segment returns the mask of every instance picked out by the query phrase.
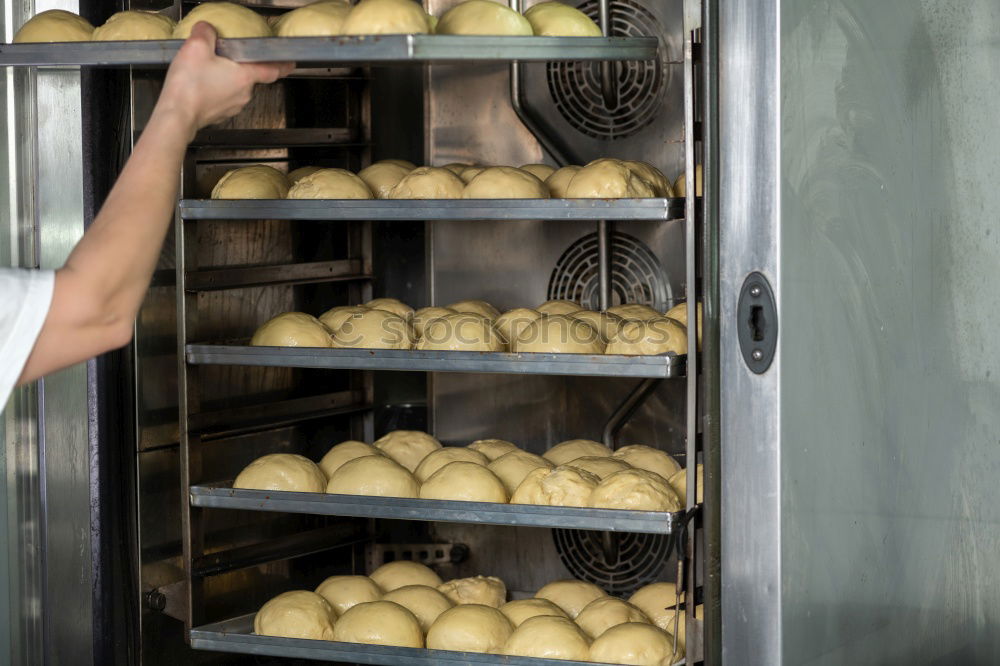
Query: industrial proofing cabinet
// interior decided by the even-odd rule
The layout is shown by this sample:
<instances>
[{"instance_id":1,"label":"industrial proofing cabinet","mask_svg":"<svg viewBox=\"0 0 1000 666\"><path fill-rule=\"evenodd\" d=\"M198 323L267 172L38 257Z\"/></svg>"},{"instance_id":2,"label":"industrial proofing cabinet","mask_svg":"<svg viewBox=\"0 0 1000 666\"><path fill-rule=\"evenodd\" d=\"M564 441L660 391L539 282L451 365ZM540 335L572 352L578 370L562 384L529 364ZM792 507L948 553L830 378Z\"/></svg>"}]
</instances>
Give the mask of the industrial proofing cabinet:
<instances>
[{"instance_id":1,"label":"industrial proofing cabinet","mask_svg":"<svg viewBox=\"0 0 1000 666\"><path fill-rule=\"evenodd\" d=\"M556 578L579 577L620 596L651 580L680 580L705 609L703 622L689 616L688 661L733 664L997 663L1000 602L998 487L1000 444L998 253L998 7L990 1L614 0L607 6L610 41L464 41L429 37L226 45L237 57L299 60L295 76L260 91L243 115L200 134L188 153L176 221L129 348L17 390L4 414L5 510L0 638L14 664L284 664L300 657L364 663L435 663L431 657L363 649L310 652L293 643L262 645L248 635L248 615L281 590L311 587L331 573L365 572L390 557L430 561L445 577L496 574L518 595ZM651 445L705 467L704 502L695 502L693 477L685 512L616 523L569 509L529 518L523 512L411 511L370 502L311 510L279 502L253 507L221 499L218 490L254 457L279 450L317 457L336 440L373 438L397 427L427 430L449 445L500 436L537 452L572 436ZM93 216L150 110L173 45L0 48L3 71L3 263L57 268ZM505 308L569 297L595 309L610 302L642 302L662 310L684 300L705 304L701 352L616 363L595 360L332 354L300 356L239 348L256 326L281 310L317 311L375 296L395 296L417 307L481 297ZM386 157L425 163L580 163L602 156L647 160L672 176L704 169L703 196L560 206L539 203L343 206L295 209L290 202L217 204L205 198L224 170L246 163L359 167ZM59 5L100 23L120 5L4 3L5 42L30 15ZM193 5L131 4L178 16ZM271 14L298 4L280 1L251 5ZM580 7L598 19L602 3L589 0Z\"/></svg>"}]
</instances>

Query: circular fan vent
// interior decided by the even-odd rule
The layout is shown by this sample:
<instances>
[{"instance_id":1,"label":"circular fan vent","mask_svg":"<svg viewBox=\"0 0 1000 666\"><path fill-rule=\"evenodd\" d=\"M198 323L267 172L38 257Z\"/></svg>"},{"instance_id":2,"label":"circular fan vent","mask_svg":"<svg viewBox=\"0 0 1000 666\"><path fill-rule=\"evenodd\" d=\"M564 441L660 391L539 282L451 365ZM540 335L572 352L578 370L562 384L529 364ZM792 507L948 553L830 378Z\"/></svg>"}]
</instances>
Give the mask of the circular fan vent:
<instances>
[{"instance_id":1,"label":"circular fan vent","mask_svg":"<svg viewBox=\"0 0 1000 666\"><path fill-rule=\"evenodd\" d=\"M659 261L649 247L633 236L614 231L611 236L611 276L612 304L634 303L648 305L659 311L665 311L672 302L670 289ZM574 301L587 309L599 310L599 286L598 241L596 232L576 240L559 258L551 274L548 289L548 298Z\"/></svg>"},{"instance_id":2,"label":"circular fan vent","mask_svg":"<svg viewBox=\"0 0 1000 666\"><path fill-rule=\"evenodd\" d=\"M615 63L619 96L618 107L611 109L606 107L601 91L601 62L564 62L550 63L547 67L547 79L550 92L557 108L566 120L575 128L586 135L603 140L622 139L633 135L651 123L663 105L664 81L662 66L659 60L629 61ZM662 33L659 22L647 9L629 0L614 0L610 5L611 35L618 37L656 36ZM598 22L598 1L588 0L579 9Z\"/></svg>"},{"instance_id":3,"label":"circular fan vent","mask_svg":"<svg viewBox=\"0 0 1000 666\"><path fill-rule=\"evenodd\" d=\"M561 560L574 577L594 583L613 596L627 596L640 587L655 581L669 561L672 541L668 536L651 534L619 533L554 529L553 534L556 548Z\"/></svg>"}]
</instances>

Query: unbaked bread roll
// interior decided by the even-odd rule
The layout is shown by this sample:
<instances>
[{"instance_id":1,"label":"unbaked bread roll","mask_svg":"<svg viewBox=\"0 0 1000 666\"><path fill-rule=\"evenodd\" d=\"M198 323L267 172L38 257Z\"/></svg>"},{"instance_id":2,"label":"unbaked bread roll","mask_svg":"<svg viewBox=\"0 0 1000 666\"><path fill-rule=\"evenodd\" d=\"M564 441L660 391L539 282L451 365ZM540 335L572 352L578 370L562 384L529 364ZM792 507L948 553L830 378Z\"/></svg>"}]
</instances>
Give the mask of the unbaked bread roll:
<instances>
[{"instance_id":1,"label":"unbaked bread roll","mask_svg":"<svg viewBox=\"0 0 1000 666\"><path fill-rule=\"evenodd\" d=\"M512 451L520 450L514 443L500 439L480 439L472 442L466 447L483 454L488 459L492 461Z\"/></svg>"},{"instance_id":2,"label":"unbaked bread roll","mask_svg":"<svg viewBox=\"0 0 1000 666\"><path fill-rule=\"evenodd\" d=\"M295 184L301 179L318 171L322 170L323 167L315 166L303 166L293 170L287 174L287 180L290 186Z\"/></svg>"},{"instance_id":3,"label":"unbaked bread roll","mask_svg":"<svg viewBox=\"0 0 1000 666\"><path fill-rule=\"evenodd\" d=\"M14 37L13 43L50 43L90 41L95 28L85 19L71 12L57 9L40 12L23 24Z\"/></svg>"},{"instance_id":4,"label":"unbaked bread roll","mask_svg":"<svg viewBox=\"0 0 1000 666\"><path fill-rule=\"evenodd\" d=\"M686 328L688 320L687 304L682 302L668 310L665 314L666 317L677 322ZM698 350L702 349L701 348L703 334L702 305L699 301L696 305L697 339Z\"/></svg>"},{"instance_id":5,"label":"unbaked bread roll","mask_svg":"<svg viewBox=\"0 0 1000 666\"><path fill-rule=\"evenodd\" d=\"M675 492L682 503L686 504L687 490L687 469L681 469L668 478L668 483ZM704 478L703 465L699 463L696 467L696 502L701 504L704 500Z\"/></svg>"},{"instance_id":6,"label":"unbaked bread roll","mask_svg":"<svg viewBox=\"0 0 1000 666\"><path fill-rule=\"evenodd\" d=\"M505 644L504 651L505 655L565 660L588 661L590 641L574 622L564 617L552 616L537 616L524 621L515 630Z\"/></svg>"},{"instance_id":7,"label":"unbaked bread roll","mask_svg":"<svg viewBox=\"0 0 1000 666\"><path fill-rule=\"evenodd\" d=\"M544 458L556 465L561 465L585 456L594 457L607 457L612 455L612 450L600 442L584 439L572 439L556 444L543 454Z\"/></svg>"},{"instance_id":8,"label":"unbaked bread roll","mask_svg":"<svg viewBox=\"0 0 1000 666\"><path fill-rule=\"evenodd\" d=\"M469 313L457 313L434 319L426 324L422 335L415 346L417 350L468 351L485 352L499 352L507 350L504 341L494 328L490 320L482 316Z\"/></svg>"},{"instance_id":9,"label":"unbaked bread roll","mask_svg":"<svg viewBox=\"0 0 1000 666\"><path fill-rule=\"evenodd\" d=\"M501 166L487 168L473 178L465 187L462 194L462 198L467 199L542 199L549 198L549 193L543 181L529 172L514 168Z\"/></svg>"},{"instance_id":10,"label":"unbaked bread roll","mask_svg":"<svg viewBox=\"0 0 1000 666\"><path fill-rule=\"evenodd\" d=\"M255 165L231 170L225 173L214 187L211 193L211 199L284 199L288 193L289 189L286 177L283 173L272 167L264 165Z\"/></svg>"},{"instance_id":11,"label":"unbaked bread roll","mask_svg":"<svg viewBox=\"0 0 1000 666\"><path fill-rule=\"evenodd\" d=\"M533 33L531 25L525 17L508 7L488 0L465 0L442 15L435 30L436 34L467 35L514 35L531 36Z\"/></svg>"},{"instance_id":12,"label":"unbaked bread roll","mask_svg":"<svg viewBox=\"0 0 1000 666\"><path fill-rule=\"evenodd\" d=\"M300 455L279 453L262 456L253 461L242 470L233 483L233 488L277 491L306 492L325 492L326 476L314 462Z\"/></svg>"},{"instance_id":13,"label":"unbaked bread roll","mask_svg":"<svg viewBox=\"0 0 1000 666\"><path fill-rule=\"evenodd\" d=\"M590 505L595 508L618 509L645 511L678 511L684 508L676 493L660 475L645 470L631 469L618 472L601 481L591 494Z\"/></svg>"},{"instance_id":14,"label":"unbaked bread roll","mask_svg":"<svg viewBox=\"0 0 1000 666\"><path fill-rule=\"evenodd\" d=\"M567 198L567 192L569 185L573 178L583 167L573 165L561 167L546 179L546 184L549 189L551 198Z\"/></svg>"},{"instance_id":15,"label":"unbaked bread roll","mask_svg":"<svg viewBox=\"0 0 1000 666\"><path fill-rule=\"evenodd\" d=\"M602 37L603 33L598 25L588 16L574 7L558 2L550 2L538 3L526 11L525 16L531 24L535 34L540 36L591 37Z\"/></svg>"},{"instance_id":16,"label":"unbaked bread roll","mask_svg":"<svg viewBox=\"0 0 1000 666\"><path fill-rule=\"evenodd\" d=\"M477 314L493 321L499 317L500 313L495 307L486 301L472 299L455 302L450 304L446 307L460 313L466 313Z\"/></svg>"},{"instance_id":17,"label":"unbaked bread roll","mask_svg":"<svg viewBox=\"0 0 1000 666\"><path fill-rule=\"evenodd\" d=\"M519 353L562 353L585 354L603 354L606 346L599 333L586 323L565 315L544 315L525 327L511 346L511 351Z\"/></svg>"},{"instance_id":18,"label":"unbaked bread roll","mask_svg":"<svg viewBox=\"0 0 1000 666\"><path fill-rule=\"evenodd\" d=\"M375 309L367 309L363 312L352 316L332 333L332 346L336 348L396 349L411 349L413 336L412 330L406 320L388 311Z\"/></svg>"},{"instance_id":19,"label":"unbaked bread roll","mask_svg":"<svg viewBox=\"0 0 1000 666\"><path fill-rule=\"evenodd\" d=\"M370 309L363 306L339 306L331 309L321 315L319 319L331 332L336 331L348 321L360 316Z\"/></svg>"},{"instance_id":20,"label":"unbaked bread roll","mask_svg":"<svg viewBox=\"0 0 1000 666\"><path fill-rule=\"evenodd\" d=\"M407 160L397 159L383 159L376 162L373 164L390 164L398 166L403 168L407 170L407 172L413 171L417 166L411 162Z\"/></svg>"},{"instance_id":21,"label":"unbaked bread roll","mask_svg":"<svg viewBox=\"0 0 1000 666\"><path fill-rule=\"evenodd\" d=\"M544 183L556 170L554 167L545 164L535 163L533 164L526 164L519 167L520 170L530 173Z\"/></svg>"},{"instance_id":22,"label":"unbaked bread roll","mask_svg":"<svg viewBox=\"0 0 1000 666\"><path fill-rule=\"evenodd\" d=\"M415 313L411 321L415 333L418 339L423 335L424 328L429 322L451 314L457 313L449 308L433 306L418 309Z\"/></svg>"},{"instance_id":23,"label":"unbaked bread roll","mask_svg":"<svg viewBox=\"0 0 1000 666\"><path fill-rule=\"evenodd\" d=\"M462 170L458 175L463 181L467 185L477 176L490 167L474 165L475 166L470 166Z\"/></svg>"},{"instance_id":24,"label":"unbaked bread roll","mask_svg":"<svg viewBox=\"0 0 1000 666\"><path fill-rule=\"evenodd\" d=\"M673 187L674 196L679 197L686 197L686 175L683 171L677 178ZM703 196L703 183L702 174L703 172L702 165L696 165L696 196Z\"/></svg>"},{"instance_id":25,"label":"unbaked bread roll","mask_svg":"<svg viewBox=\"0 0 1000 666\"><path fill-rule=\"evenodd\" d=\"M634 304L624 304L610 307L605 311L626 320L646 321L664 317L658 311L647 305Z\"/></svg>"},{"instance_id":26,"label":"unbaked bread roll","mask_svg":"<svg viewBox=\"0 0 1000 666\"><path fill-rule=\"evenodd\" d=\"M370 309L376 309L390 312L404 319L406 319L413 315L414 309L408 305L394 298L377 298L365 303L364 306Z\"/></svg>"},{"instance_id":27,"label":"unbaked bread roll","mask_svg":"<svg viewBox=\"0 0 1000 666\"><path fill-rule=\"evenodd\" d=\"M471 166L467 164L461 163L450 163L441 167L449 170L457 176L461 176L462 172L467 168Z\"/></svg>"},{"instance_id":28,"label":"unbaked bread roll","mask_svg":"<svg viewBox=\"0 0 1000 666\"><path fill-rule=\"evenodd\" d=\"M348 440L333 446L323 457L318 464L320 468L328 478L345 463L358 458L383 454L371 445L358 441Z\"/></svg>"},{"instance_id":29,"label":"unbaked bread roll","mask_svg":"<svg viewBox=\"0 0 1000 666\"><path fill-rule=\"evenodd\" d=\"M621 162L636 175L648 183L654 191L655 196L662 197L672 197L674 192L670 182L660 170L648 163L642 161L628 160Z\"/></svg>"},{"instance_id":30,"label":"unbaked bread roll","mask_svg":"<svg viewBox=\"0 0 1000 666\"><path fill-rule=\"evenodd\" d=\"M568 314L573 318L583 322L589 325L593 328L598 331L604 341L606 342L616 335L624 320L614 314L606 312L599 312L587 310L582 310Z\"/></svg>"},{"instance_id":31,"label":"unbaked bread roll","mask_svg":"<svg viewBox=\"0 0 1000 666\"><path fill-rule=\"evenodd\" d=\"M278 37L334 36L341 34L343 24L351 8L350 4L341 0L320 0L284 13L278 19L275 26L275 32Z\"/></svg>"},{"instance_id":32,"label":"unbaked bread roll","mask_svg":"<svg viewBox=\"0 0 1000 666\"><path fill-rule=\"evenodd\" d=\"M416 585L428 586L436 589L442 582L441 578L430 568L420 563L406 560L400 560L384 564L376 569L370 576L383 591L388 592L407 586Z\"/></svg>"},{"instance_id":33,"label":"unbaked bread roll","mask_svg":"<svg viewBox=\"0 0 1000 666\"><path fill-rule=\"evenodd\" d=\"M249 345L256 346L309 347L329 348L333 345L330 332L320 321L308 314L297 312L289 312L276 316L263 324L254 332Z\"/></svg>"},{"instance_id":34,"label":"unbaked bread roll","mask_svg":"<svg viewBox=\"0 0 1000 666\"><path fill-rule=\"evenodd\" d=\"M442 613L427 632L426 643L427 648L431 649L500 654L513 629L511 623L498 609L489 606L477 604L466 604L457 606Z\"/></svg>"},{"instance_id":35,"label":"unbaked bread roll","mask_svg":"<svg viewBox=\"0 0 1000 666\"><path fill-rule=\"evenodd\" d=\"M481 464L472 462L456 461L447 464L430 476L420 487L419 497L423 499L505 503L508 501L508 494L502 481L492 472Z\"/></svg>"},{"instance_id":36,"label":"unbaked bread roll","mask_svg":"<svg viewBox=\"0 0 1000 666\"><path fill-rule=\"evenodd\" d=\"M566 300L549 300L534 308L540 313L546 315L569 315L582 311L582 307L577 303Z\"/></svg>"},{"instance_id":37,"label":"unbaked bread roll","mask_svg":"<svg viewBox=\"0 0 1000 666\"><path fill-rule=\"evenodd\" d=\"M362 0L351 10L342 26L342 34L347 35L404 34L425 34L430 32L427 17L420 4L411 0Z\"/></svg>"},{"instance_id":38,"label":"unbaked bread roll","mask_svg":"<svg viewBox=\"0 0 1000 666\"><path fill-rule=\"evenodd\" d=\"M254 618L254 631L256 635L316 640L334 640L334 624L336 620L336 612L324 598L316 593L304 590L297 590L283 593L265 603L256 614Z\"/></svg>"},{"instance_id":39,"label":"unbaked bread roll","mask_svg":"<svg viewBox=\"0 0 1000 666\"><path fill-rule=\"evenodd\" d=\"M588 604L596 599L607 596L604 590L590 582L571 579L565 579L551 582L544 586L536 592L535 598L548 600L560 608L572 619L576 618L579 614Z\"/></svg>"},{"instance_id":40,"label":"unbaked bread roll","mask_svg":"<svg viewBox=\"0 0 1000 666\"><path fill-rule=\"evenodd\" d=\"M597 476L589 472L566 465L552 469L538 468L528 473L525 478L512 495L509 503L551 506L588 507L591 494L601 481Z\"/></svg>"},{"instance_id":41,"label":"unbaked bread roll","mask_svg":"<svg viewBox=\"0 0 1000 666\"><path fill-rule=\"evenodd\" d=\"M511 601L504 604L499 610L517 627L530 618L548 616L569 618L563 610L547 599L530 598Z\"/></svg>"},{"instance_id":42,"label":"unbaked bread roll","mask_svg":"<svg viewBox=\"0 0 1000 666\"><path fill-rule=\"evenodd\" d=\"M424 648L424 637L419 622L413 613L402 606L391 601L380 600L357 604L349 609L335 622L333 640L344 642L415 648Z\"/></svg>"},{"instance_id":43,"label":"unbaked bread roll","mask_svg":"<svg viewBox=\"0 0 1000 666\"><path fill-rule=\"evenodd\" d=\"M595 640L590 648L590 660L595 662L621 664L640 666L670 666L681 658L680 653L675 657L672 637L667 632L650 624L636 623L624 623L611 628Z\"/></svg>"},{"instance_id":44,"label":"unbaked bread roll","mask_svg":"<svg viewBox=\"0 0 1000 666\"><path fill-rule=\"evenodd\" d=\"M658 474L664 479L668 479L681 468L679 463L667 453L645 445L629 445L616 450L613 454L614 458L622 460L635 468L641 469Z\"/></svg>"},{"instance_id":45,"label":"unbaked bread roll","mask_svg":"<svg viewBox=\"0 0 1000 666\"><path fill-rule=\"evenodd\" d=\"M602 199L629 198L646 198L653 197L654 193L650 185L636 175L620 161L612 159L600 159L590 163L574 175L566 191L566 198L598 198Z\"/></svg>"},{"instance_id":46,"label":"unbaked bread roll","mask_svg":"<svg viewBox=\"0 0 1000 666\"><path fill-rule=\"evenodd\" d=\"M609 457L584 456L571 461L567 464L578 469L583 469L597 476L602 480L615 473L632 467L624 461Z\"/></svg>"},{"instance_id":47,"label":"unbaked bread roll","mask_svg":"<svg viewBox=\"0 0 1000 666\"><path fill-rule=\"evenodd\" d=\"M354 174L347 170L335 168L324 168L301 178L289 189L287 199L311 199L366 200L375 198L364 181Z\"/></svg>"},{"instance_id":48,"label":"unbaked bread roll","mask_svg":"<svg viewBox=\"0 0 1000 666\"><path fill-rule=\"evenodd\" d=\"M526 308L516 308L507 311L500 315L494 322L494 326L502 337L506 344L510 345L524 329L528 325L540 317L542 315L538 311Z\"/></svg>"},{"instance_id":49,"label":"unbaked bread roll","mask_svg":"<svg viewBox=\"0 0 1000 666\"><path fill-rule=\"evenodd\" d=\"M664 317L647 321L627 321L609 342L605 353L627 355L651 355L671 353L682 354L687 353L687 338L685 328L673 320Z\"/></svg>"},{"instance_id":50,"label":"unbaked bread roll","mask_svg":"<svg viewBox=\"0 0 1000 666\"><path fill-rule=\"evenodd\" d=\"M358 575L335 575L327 578L316 588L315 592L327 600L337 613L341 615L356 604L379 600L382 596L382 591L376 583L366 576Z\"/></svg>"},{"instance_id":51,"label":"unbaked bread roll","mask_svg":"<svg viewBox=\"0 0 1000 666\"><path fill-rule=\"evenodd\" d=\"M416 470L422 460L431 453L442 448L441 443L434 437L424 432L405 430L396 430L388 433L374 442L374 446L388 456L412 472Z\"/></svg>"},{"instance_id":52,"label":"unbaked bread roll","mask_svg":"<svg viewBox=\"0 0 1000 666\"><path fill-rule=\"evenodd\" d=\"M675 583L666 582L657 582L642 587L631 596L628 601L642 611L655 625L671 634L674 632L672 621L675 614L675 607L678 602ZM684 593L681 592L679 601L684 602Z\"/></svg>"},{"instance_id":53,"label":"unbaked bread roll","mask_svg":"<svg viewBox=\"0 0 1000 666\"><path fill-rule=\"evenodd\" d=\"M356 458L341 465L331 476L326 488L327 493L336 494L412 498L416 498L419 491L419 484L410 471L388 457L380 455Z\"/></svg>"},{"instance_id":54,"label":"unbaked bread roll","mask_svg":"<svg viewBox=\"0 0 1000 666\"><path fill-rule=\"evenodd\" d=\"M150 11L129 10L115 13L101 26L94 30L92 37L92 41L126 41L167 40L171 38L176 23L169 17Z\"/></svg>"},{"instance_id":55,"label":"unbaked bread roll","mask_svg":"<svg viewBox=\"0 0 1000 666\"><path fill-rule=\"evenodd\" d=\"M411 170L396 164L386 163L375 163L360 171L358 175L374 194L376 199L389 199L392 190Z\"/></svg>"},{"instance_id":56,"label":"unbaked bread roll","mask_svg":"<svg viewBox=\"0 0 1000 666\"><path fill-rule=\"evenodd\" d=\"M464 181L449 170L435 167L420 167L408 173L390 192L388 199L460 199L465 186ZM398 0L402 2L412 2L412 0Z\"/></svg>"},{"instance_id":57,"label":"unbaked bread roll","mask_svg":"<svg viewBox=\"0 0 1000 666\"><path fill-rule=\"evenodd\" d=\"M472 577L450 580L438 586L438 590L444 594L453 602L458 605L467 604L479 604L499 609L506 601L507 589L503 581L499 578L492 576L476 576Z\"/></svg>"},{"instance_id":58,"label":"unbaked bread roll","mask_svg":"<svg viewBox=\"0 0 1000 666\"><path fill-rule=\"evenodd\" d=\"M407 585L391 591L383 595L382 599L396 603L408 609L417 619L422 630L426 633L441 614L454 606L453 602L435 588L424 585Z\"/></svg>"},{"instance_id":59,"label":"unbaked bread roll","mask_svg":"<svg viewBox=\"0 0 1000 666\"><path fill-rule=\"evenodd\" d=\"M490 461L482 453L465 447L447 446L429 453L420 463L413 474L422 483L443 467L453 462L466 462L486 467Z\"/></svg>"},{"instance_id":60,"label":"unbaked bread roll","mask_svg":"<svg viewBox=\"0 0 1000 666\"><path fill-rule=\"evenodd\" d=\"M588 604L575 619L580 628L592 639L596 639L608 629L623 623L632 622L650 624L650 620L640 609L629 603L620 599L608 596L596 599Z\"/></svg>"},{"instance_id":61,"label":"unbaked bread roll","mask_svg":"<svg viewBox=\"0 0 1000 666\"><path fill-rule=\"evenodd\" d=\"M488 467L503 483L509 495L513 493L532 470L540 468L551 469L553 464L541 457L526 451L514 450L501 456L489 463Z\"/></svg>"},{"instance_id":62,"label":"unbaked bread roll","mask_svg":"<svg viewBox=\"0 0 1000 666\"><path fill-rule=\"evenodd\" d=\"M173 39L188 39L194 26L201 21L211 24L221 38L258 38L274 36L271 28L265 19L251 9L229 2L203 2L193 9L178 23L173 33Z\"/></svg>"}]
</instances>

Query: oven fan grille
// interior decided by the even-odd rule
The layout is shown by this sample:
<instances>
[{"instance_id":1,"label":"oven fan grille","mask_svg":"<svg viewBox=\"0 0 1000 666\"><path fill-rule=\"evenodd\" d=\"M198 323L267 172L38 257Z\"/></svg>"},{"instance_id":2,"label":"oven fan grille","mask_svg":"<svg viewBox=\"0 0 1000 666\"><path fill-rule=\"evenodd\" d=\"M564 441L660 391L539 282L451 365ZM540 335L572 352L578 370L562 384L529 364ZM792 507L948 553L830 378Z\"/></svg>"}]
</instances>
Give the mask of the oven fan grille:
<instances>
[{"instance_id":1,"label":"oven fan grille","mask_svg":"<svg viewBox=\"0 0 1000 666\"><path fill-rule=\"evenodd\" d=\"M605 543L606 533L595 531L553 529L553 536L556 549L562 562L575 578L594 583L612 595L621 597L630 595L640 587L656 581L662 573L671 554L672 539L665 535L629 533L611 533L607 535L614 540L614 546L608 550Z\"/></svg>"}]
</instances>

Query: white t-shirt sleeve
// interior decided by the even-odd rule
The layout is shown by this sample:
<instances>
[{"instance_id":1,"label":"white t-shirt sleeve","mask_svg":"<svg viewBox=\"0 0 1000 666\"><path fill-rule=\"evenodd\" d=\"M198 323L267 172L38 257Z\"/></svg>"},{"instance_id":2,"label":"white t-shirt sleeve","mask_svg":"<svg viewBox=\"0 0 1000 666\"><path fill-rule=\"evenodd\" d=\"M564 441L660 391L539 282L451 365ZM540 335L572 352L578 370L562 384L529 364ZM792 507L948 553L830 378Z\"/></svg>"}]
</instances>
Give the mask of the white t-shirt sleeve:
<instances>
[{"instance_id":1,"label":"white t-shirt sleeve","mask_svg":"<svg viewBox=\"0 0 1000 666\"><path fill-rule=\"evenodd\" d=\"M49 310L53 293L55 272L50 270L36 270L16 268L0 268L0 410L4 407L14 387L35 344Z\"/></svg>"}]
</instances>

